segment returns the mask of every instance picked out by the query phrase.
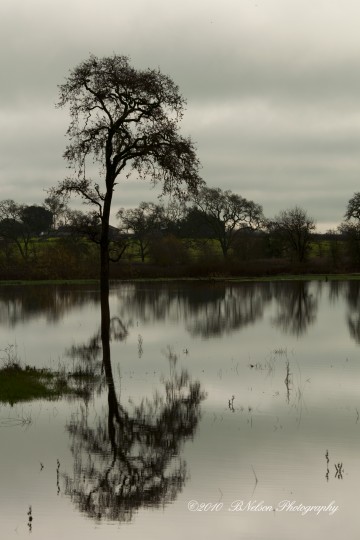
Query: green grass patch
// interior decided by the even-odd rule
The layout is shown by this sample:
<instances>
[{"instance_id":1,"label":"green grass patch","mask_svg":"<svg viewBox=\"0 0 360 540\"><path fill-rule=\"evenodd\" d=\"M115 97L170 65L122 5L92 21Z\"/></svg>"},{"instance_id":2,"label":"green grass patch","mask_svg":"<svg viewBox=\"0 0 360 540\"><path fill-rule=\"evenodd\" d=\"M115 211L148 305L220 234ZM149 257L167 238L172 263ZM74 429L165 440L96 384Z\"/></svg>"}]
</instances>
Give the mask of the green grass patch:
<instances>
[{"instance_id":1,"label":"green grass patch","mask_svg":"<svg viewBox=\"0 0 360 540\"><path fill-rule=\"evenodd\" d=\"M360 274L356 273L338 274L277 274L265 276L235 276L231 277L225 276L205 276L191 277L166 277L166 274L162 277L146 277L118 278L110 280L110 284L134 282L158 282L195 281L203 281L243 282L254 281L258 282L281 281L350 281L360 280ZM98 280L90 280L52 280L26 281L24 280L0 281L0 286L23 285L80 285L99 284Z\"/></svg>"},{"instance_id":2,"label":"green grass patch","mask_svg":"<svg viewBox=\"0 0 360 540\"><path fill-rule=\"evenodd\" d=\"M80 388L78 382L92 383L96 381L96 376L86 371L67 374L63 372L55 372L45 369L38 369L34 367L27 366L23 367L16 363L5 365L0 371L0 402L13 404L17 402L28 401L39 399L57 399L66 395L80 396L86 393L84 387ZM76 381L75 386L71 383L74 379Z\"/></svg>"},{"instance_id":3,"label":"green grass patch","mask_svg":"<svg viewBox=\"0 0 360 540\"><path fill-rule=\"evenodd\" d=\"M56 375L44 370L38 370L26 366L24 369L17 365L4 367L0 372L0 401L12 404L21 401L28 401L36 399L46 399L58 397L59 394L55 384Z\"/></svg>"},{"instance_id":4,"label":"green grass patch","mask_svg":"<svg viewBox=\"0 0 360 540\"><path fill-rule=\"evenodd\" d=\"M282 281L351 281L355 281L360 280L360 274L354 273L350 274L304 274L294 275L290 274L266 276L260 277L236 277L224 279L222 281L243 282L248 281L259 282Z\"/></svg>"},{"instance_id":5,"label":"green grass patch","mask_svg":"<svg viewBox=\"0 0 360 540\"><path fill-rule=\"evenodd\" d=\"M262 282L285 281L355 281L360 280L360 274L353 274L287 274L263 276L239 276L229 277L223 276L209 277L205 276L201 277L163 277L153 278L149 277L143 278L134 278L113 280L116 282L166 282L229 282Z\"/></svg>"},{"instance_id":6,"label":"green grass patch","mask_svg":"<svg viewBox=\"0 0 360 540\"><path fill-rule=\"evenodd\" d=\"M95 284L99 283L99 279L51 279L47 280L0 280L0 286L15 285L82 285Z\"/></svg>"}]
</instances>

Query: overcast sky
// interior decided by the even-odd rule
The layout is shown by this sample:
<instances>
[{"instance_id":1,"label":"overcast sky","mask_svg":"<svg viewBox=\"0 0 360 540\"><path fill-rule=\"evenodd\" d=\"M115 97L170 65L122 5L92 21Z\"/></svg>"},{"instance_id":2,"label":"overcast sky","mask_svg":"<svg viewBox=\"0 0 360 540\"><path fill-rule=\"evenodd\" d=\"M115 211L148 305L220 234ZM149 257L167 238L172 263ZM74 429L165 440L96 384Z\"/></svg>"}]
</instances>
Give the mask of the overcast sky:
<instances>
[{"instance_id":1,"label":"overcast sky","mask_svg":"<svg viewBox=\"0 0 360 540\"><path fill-rule=\"evenodd\" d=\"M136 68L159 68L174 80L188 101L182 131L196 142L202 166L202 176L209 186L229 189L262 205L266 216L271 217L281 210L297 205L303 206L323 230L340 223L348 200L360 187L360 2L355 0L133 0L0 0L1 64L0 199L11 198L20 203L41 204L47 193L43 192L67 175L66 165L62 157L66 144L65 134L69 120L67 111L54 108L59 94L57 85L63 83L69 71L92 53L100 57L115 54L128 55ZM137 206L142 200L154 200L157 193L144 182L124 180L119 183L114 201L114 213L121 206Z\"/></svg>"}]
</instances>

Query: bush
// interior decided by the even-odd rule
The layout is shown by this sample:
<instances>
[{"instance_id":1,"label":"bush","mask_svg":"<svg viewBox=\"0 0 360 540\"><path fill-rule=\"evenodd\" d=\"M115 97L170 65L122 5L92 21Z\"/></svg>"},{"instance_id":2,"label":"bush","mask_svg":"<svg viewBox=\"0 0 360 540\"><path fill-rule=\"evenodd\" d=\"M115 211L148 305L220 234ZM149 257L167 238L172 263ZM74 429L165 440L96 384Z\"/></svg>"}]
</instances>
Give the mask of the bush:
<instances>
[{"instance_id":1,"label":"bush","mask_svg":"<svg viewBox=\"0 0 360 540\"><path fill-rule=\"evenodd\" d=\"M181 240L172 235L170 235L165 237L157 239L151 242L150 249L150 258L152 263L161 266L168 266L189 264L190 256L188 250Z\"/></svg>"}]
</instances>

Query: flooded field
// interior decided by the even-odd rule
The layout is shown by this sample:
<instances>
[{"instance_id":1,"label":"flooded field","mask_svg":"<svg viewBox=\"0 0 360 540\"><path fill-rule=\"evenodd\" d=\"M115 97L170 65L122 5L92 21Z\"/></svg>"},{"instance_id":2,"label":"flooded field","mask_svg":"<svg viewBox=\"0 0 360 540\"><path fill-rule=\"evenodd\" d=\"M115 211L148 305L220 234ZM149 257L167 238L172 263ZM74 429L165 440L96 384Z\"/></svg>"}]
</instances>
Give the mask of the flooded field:
<instances>
[{"instance_id":1,"label":"flooded field","mask_svg":"<svg viewBox=\"0 0 360 540\"><path fill-rule=\"evenodd\" d=\"M68 371L80 366L100 375L95 382L88 383L83 397L15 403L0 402L0 505L2 538L64 539L113 539L121 537L132 539L203 538L293 540L308 538L336 540L345 532L348 539L359 538L357 499L360 476L360 285L356 282L288 282L232 284L178 283L141 283L112 285L110 296L111 319L110 342L113 388L104 373L100 340L100 297L96 286L37 286L0 288L0 350L4 362L10 349L24 365Z\"/></svg>"}]
</instances>

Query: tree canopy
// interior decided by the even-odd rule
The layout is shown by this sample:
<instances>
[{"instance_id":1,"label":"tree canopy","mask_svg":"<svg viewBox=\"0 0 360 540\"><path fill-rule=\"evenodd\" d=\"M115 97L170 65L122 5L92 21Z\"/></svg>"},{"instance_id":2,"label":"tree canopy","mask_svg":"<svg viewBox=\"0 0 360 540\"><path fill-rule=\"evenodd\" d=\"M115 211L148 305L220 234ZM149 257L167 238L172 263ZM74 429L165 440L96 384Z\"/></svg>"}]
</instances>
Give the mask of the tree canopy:
<instances>
[{"instance_id":1,"label":"tree canopy","mask_svg":"<svg viewBox=\"0 0 360 540\"><path fill-rule=\"evenodd\" d=\"M21 218L22 222L29 232L31 234L38 235L43 232L47 232L51 228L53 221L53 215L51 211L47 209L42 206L34 205L29 206L23 206L21 210Z\"/></svg>"},{"instance_id":2,"label":"tree canopy","mask_svg":"<svg viewBox=\"0 0 360 540\"><path fill-rule=\"evenodd\" d=\"M349 201L347 207L347 209L345 215L345 219L348 221L352 219L354 219L360 221L360 192L356 192L353 196Z\"/></svg>"},{"instance_id":3,"label":"tree canopy","mask_svg":"<svg viewBox=\"0 0 360 540\"><path fill-rule=\"evenodd\" d=\"M195 199L196 205L202 213L204 219L212 229L215 237L220 243L224 257L226 257L230 249L239 230L259 228L263 221L262 206L246 199L228 190L224 191L219 188L215 188L203 187Z\"/></svg>"},{"instance_id":4,"label":"tree canopy","mask_svg":"<svg viewBox=\"0 0 360 540\"><path fill-rule=\"evenodd\" d=\"M66 195L61 195L52 194L45 198L44 203L44 207L50 211L52 215L52 227L54 230L58 224L59 226L59 219L65 215L68 210L68 201L69 197Z\"/></svg>"},{"instance_id":5,"label":"tree canopy","mask_svg":"<svg viewBox=\"0 0 360 540\"><path fill-rule=\"evenodd\" d=\"M26 260L30 255L30 247L31 241L34 236L38 236L43 232L47 232L51 227L53 219L52 213L48 210L41 206L33 205L27 205L19 204L10 199L0 201L0 236L7 241L16 245L22 258Z\"/></svg>"},{"instance_id":6,"label":"tree canopy","mask_svg":"<svg viewBox=\"0 0 360 540\"><path fill-rule=\"evenodd\" d=\"M101 220L101 278L102 288L108 289L108 274L109 223L113 193L119 175L126 179L133 173L154 183L161 182L164 193L174 193L179 197L186 198L189 193L196 193L202 182L198 174L199 164L193 142L179 133L179 123L182 117L185 101L173 81L158 70L137 70L131 66L127 56L116 56L101 58L92 55L71 71L66 81L60 88L59 108L69 105L71 120L67 133L70 142L63 154L75 174L60 183L56 193L78 194L88 203L95 206ZM87 171L88 161L97 163L104 179L102 183L89 177Z\"/></svg>"},{"instance_id":7,"label":"tree canopy","mask_svg":"<svg viewBox=\"0 0 360 540\"><path fill-rule=\"evenodd\" d=\"M297 206L293 208L282 211L272 220L268 222L268 229L272 235L279 238L285 251L289 251L295 257L298 262L303 262L306 258L310 245L311 234L316 228L314 219L308 215L305 210Z\"/></svg>"},{"instance_id":8,"label":"tree canopy","mask_svg":"<svg viewBox=\"0 0 360 540\"><path fill-rule=\"evenodd\" d=\"M163 206L148 202L141 202L138 208L128 209L121 208L116 214L120 224L120 230L128 234L132 234L133 238L133 242L137 245L142 262L144 262L145 258L148 254L150 244L154 235L160 232L165 223L165 210Z\"/></svg>"}]
</instances>

